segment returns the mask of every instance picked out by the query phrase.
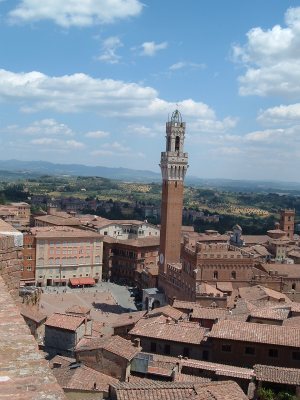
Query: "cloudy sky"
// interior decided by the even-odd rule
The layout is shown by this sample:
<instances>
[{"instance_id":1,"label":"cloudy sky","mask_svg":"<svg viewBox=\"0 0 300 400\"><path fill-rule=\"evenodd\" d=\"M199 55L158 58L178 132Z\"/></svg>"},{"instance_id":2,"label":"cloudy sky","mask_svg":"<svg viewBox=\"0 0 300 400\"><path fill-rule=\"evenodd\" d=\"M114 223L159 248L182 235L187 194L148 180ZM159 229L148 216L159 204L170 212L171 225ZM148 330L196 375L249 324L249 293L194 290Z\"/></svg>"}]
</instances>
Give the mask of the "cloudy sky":
<instances>
[{"instance_id":1,"label":"cloudy sky","mask_svg":"<svg viewBox=\"0 0 300 400\"><path fill-rule=\"evenodd\" d=\"M188 127L185 148L189 153L190 175L209 178L213 177L239 179L264 179L300 181L300 1L250 0L0 0L0 159L43 160L64 163L78 163L159 171L160 152L164 149L165 123L170 113L178 106Z\"/></svg>"}]
</instances>

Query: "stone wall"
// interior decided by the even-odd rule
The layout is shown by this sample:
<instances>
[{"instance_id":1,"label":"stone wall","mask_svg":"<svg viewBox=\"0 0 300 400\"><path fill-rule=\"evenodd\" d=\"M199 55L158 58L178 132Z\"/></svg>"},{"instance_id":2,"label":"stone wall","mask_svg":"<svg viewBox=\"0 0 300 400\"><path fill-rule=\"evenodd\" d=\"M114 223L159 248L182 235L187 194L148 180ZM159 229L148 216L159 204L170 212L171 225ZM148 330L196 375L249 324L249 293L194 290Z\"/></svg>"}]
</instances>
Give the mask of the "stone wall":
<instances>
[{"instance_id":1,"label":"stone wall","mask_svg":"<svg viewBox=\"0 0 300 400\"><path fill-rule=\"evenodd\" d=\"M0 399L15 400L19 399L26 400L39 400L43 399L52 400L61 400L66 399L65 395L52 374L47 362L39 351L37 343L31 334L17 306L8 292L7 288L3 280L0 275L0 381Z\"/></svg>"},{"instance_id":2,"label":"stone wall","mask_svg":"<svg viewBox=\"0 0 300 400\"><path fill-rule=\"evenodd\" d=\"M22 247L16 247L14 241L14 237L10 236L0 235L0 277L1 275L8 291L14 298L18 297L20 277L21 277L22 253Z\"/></svg>"}]
</instances>

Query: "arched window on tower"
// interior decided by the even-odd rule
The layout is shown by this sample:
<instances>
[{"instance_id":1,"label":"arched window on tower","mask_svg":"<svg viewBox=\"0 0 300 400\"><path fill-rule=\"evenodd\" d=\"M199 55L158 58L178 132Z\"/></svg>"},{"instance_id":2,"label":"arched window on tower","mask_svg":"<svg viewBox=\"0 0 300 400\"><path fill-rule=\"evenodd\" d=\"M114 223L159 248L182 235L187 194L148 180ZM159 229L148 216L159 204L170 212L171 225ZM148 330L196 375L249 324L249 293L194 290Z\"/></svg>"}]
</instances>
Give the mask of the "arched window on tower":
<instances>
[{"instance_id":1,"label":"arched window on tower","mask_svg":"<svg viewBox=\"0 0 300 400\"><path fill-rule=\"evenodd\" d=\"M167 151L171 151L171 137L169 136L167 140Z\"/></svg>"},{"instance_id":2,"label":"arched window on tower","mask_svg":"<svg viewBox=\"0 0 300 400\"><path fill-rule=\"evenodd\" d=\"M218 272L216 271L214 271L213 275L213 279L218 279Z\"/></svg>"},{"instance_id":3,"label":"arched window on tower","mask_svg":"<svg viewBox=\"0 0 300 400\"><path fill-rule=\"evenodd\" d=\"M175 151L179 151L180 147L180 137L178 136L176 136L175 143Z\"/></svg>"},{"instance_id":4,"label":"arched window on tower","mask_svg":"<svg viewBox=\"0 0 300 400\"><path fill-rule=\"evenodd\" d=\"M231 272L231 277L232 279L236 279L236 272L234 271Z\"/></svg>"},{"instance_id":5,"label":"arched window on tower","mask_svg":"<svg viewBox=\"0 0 300 400\"><path fill-rule=\"evenodd\" d=\"M296 290L296 283L293 283L292 286L292 290Z\"/></svg>"}]
</instances>

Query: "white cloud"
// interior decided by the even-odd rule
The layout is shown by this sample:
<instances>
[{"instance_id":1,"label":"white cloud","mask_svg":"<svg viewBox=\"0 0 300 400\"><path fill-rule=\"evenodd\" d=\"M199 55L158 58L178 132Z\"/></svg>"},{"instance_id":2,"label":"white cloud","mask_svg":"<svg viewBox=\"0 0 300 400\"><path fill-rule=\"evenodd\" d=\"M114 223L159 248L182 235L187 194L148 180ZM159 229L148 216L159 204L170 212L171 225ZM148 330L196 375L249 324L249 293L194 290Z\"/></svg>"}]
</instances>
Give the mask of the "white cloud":
<instances>
[{"instance_id":1,"label":"white cloud","mask_svg":"<svg viewBox=\"0 0 300 400\"><path fill-rule=\"evenodd\" d=\"M148 127L144 125L140 124L130 124L127 129L129 134L131 135L131 134L147 138L151 138L156 137L159 131L159 130L156 125L156 127Z\"/></svg>"},{"instance_id":2,"label":"white cloud","mask_svg":"<svg viewBox=\"0 0 300 400\"><path fill-rule=\"evenodd\" d=\"M299 135L300 129L300 125L297 125L287 128L268 129L259 131L250 132L244 136L244 140L247 142L266 143L276 145L280 145L279 149L287 145L290 146L300 141Z\"/></svg>"},{"instance_id":3,"label":"white cloud","mask_svg":"<svg viewBox=\"0 0 300 400\"><path fill-rule=\"evenodd\" d=\"M203 63L196 63L184 61L180 61L180 62L175 63L170 66L169 69L173 71L182 69L187 68L199 69L203 69L207 66Z\"/></svg>"},{"instance_id":4,"label":"white cloud","mask_svg":"<svg viewBox=\"0 0 300 400\"><path fill-rule=\"evenodd\" d=\"M262 123L268 125L289 125L297 123L300 123L300 102L295 104L287 105L282 105L267 109L259 113L257 120Z\"/></svg>"},{"instance_id":5,"label":"white cloud","mask_svg":"<svg viewBox=\"0 0 300 400\"><path fill-rule=\"evenodd\" d=\"M95 131L87 132L85 135L86 137L91 138L96 138L98 139L107 137L111 134L109 132L105 131L98 130L100 131Z\"/></svg>"},{"instance_id":6,"label":"white cloud","mask_svg":"<svg viewBox=\"0 0 300 400\"><path fill-rule=\"evenodd\" d=\"M139 15L142 10L143 4L138 0L40 0L21 0L16 8L9 13L10 20L13 22L28 22L46 20L50 20L60 26L65 27L75 26L82 27L100 24L109 24L118 20Z\"/></svg>"},{"instance_id":7,"label":"white cloud","mask_svg":"<svg viewBox=\"0 0 300 400\"><path fill-rule=\"evenodd\" d=\"M54 147L59 150L65 150L82 149L85 147L84 143L79 142L74 140L67 140L65 141L53 138L48 138L44 138L34 139L29 142L33 145L44 146L50 146Z\"/></svg>"},{"instance_id":8,"label":"white cloud","mask_svg":"<svg viewBox=\"0 0 300 400\"><path fill-rule=\"evenodd\" d=\"M158 51L166 49L169 43L165 42L160 43L156 44L153 40L152 42L144 42L141 46L142 50L141 55L148 56L155 56Z\"/></svg>"},{"instance_id":9,"label":"white cloud","mask_svg":"<svg viewBox=\"0 0 300 400\"><path fill-rule=\"evenodd\" d=\"M115 64L119 62L121 58L122 57L117 54L116 53L117 49L123 46L122 42L121 41L118 37L114 36L113 36L106 39L102 42L102 54L96 58L99 60L110 64Z\"/></svg>"},{"instance_id":10,"label":"white cloud","mask_svg":"<svg viewBox=\"0 0 300 400\"><path fill-rule=\"evenodd\" d=\"M143 158L145 157L144 153L140 152L133 151L130 147L126 146L125 146L121 143L116 141L111 143L106 143L101 146L101 148L92 152L91 153L92 156L106 156L125 157L129 157L136 158L134 157Z\"/></svg>"},{"instance_id":11,"label":"white cloud","mask_svg":"<svg viewBox=\"0 0 300 400\"><path fill-rule=\"evenodd\" d=\"M289 8L285 14L285 20L286 28L276 25L267 31L259 27L251 29L247 34L247 43L243 46L237 45L233 46L233 58L236 62L240 62L246 69L245 75L239 77L239 81L240 87L238 92L242 95L253 95L266 96L279 95L291 97L300 95L300 7L296 8Z\"/></svg>"},{"instance_id":12,"label":"white cloud","mask_svg":"<svg viewBox=\"0 0 300 400\"><path fill-rule=\"evenodd\" d=\"M57 77L51 77L36 71L25 73L16 73L0 69L0 101L19 103L23 112L35 112L41 110L50 110L62 113L92 111L96 112L106 117L137 117L164 118L178 107L184 117L190 119L189 130L197 132L214 131L225 131L235 126L237 119L228 116L222 120L218 120L213 109L203 102L197 102L192 99L187 99L177 102L169 102L159 98L156 90L151 87L145 87L135 83L128 83L111 79L96 79L82 73Z\"/></svg>"}]
</instances>

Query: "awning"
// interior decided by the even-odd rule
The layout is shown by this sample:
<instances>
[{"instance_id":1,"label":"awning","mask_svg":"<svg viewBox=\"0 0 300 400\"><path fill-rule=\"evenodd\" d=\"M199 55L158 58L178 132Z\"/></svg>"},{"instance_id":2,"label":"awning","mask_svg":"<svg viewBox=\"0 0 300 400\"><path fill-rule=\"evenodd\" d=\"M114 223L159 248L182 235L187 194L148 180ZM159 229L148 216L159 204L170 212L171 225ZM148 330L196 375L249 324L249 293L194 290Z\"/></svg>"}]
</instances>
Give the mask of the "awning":
<instances>
[{"instance_id":1,"label":"awning","mask_svg":"<svg viewBox=\"0 0 300 400\"><path fill-rule=\"evenodd\" d=\"M87 277L81 277L79 278L70 278L70 284L73 286L93 285L95 285L95 280L93 278Z\"/></svg>"}]
</instances>

